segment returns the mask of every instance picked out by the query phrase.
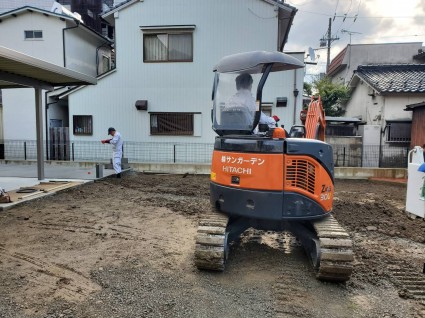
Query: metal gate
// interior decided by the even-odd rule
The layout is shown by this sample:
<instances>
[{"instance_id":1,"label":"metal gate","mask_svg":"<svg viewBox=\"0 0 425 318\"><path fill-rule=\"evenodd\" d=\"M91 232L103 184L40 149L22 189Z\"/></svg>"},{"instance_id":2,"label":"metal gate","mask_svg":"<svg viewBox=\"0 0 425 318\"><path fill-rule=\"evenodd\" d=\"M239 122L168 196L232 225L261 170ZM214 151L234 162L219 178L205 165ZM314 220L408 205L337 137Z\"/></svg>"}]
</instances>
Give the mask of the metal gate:
<instances>
[{"instance_id":1,"label":"metal gate","mask_svg":"<svg viewBox=\"0 0 425 318\"><path fill-rule=\"evenodd\" d=\"M49 160L70 160L70 152L69 131L69 127L50 127L49 150Z\"/></svg>"}]
</instances>

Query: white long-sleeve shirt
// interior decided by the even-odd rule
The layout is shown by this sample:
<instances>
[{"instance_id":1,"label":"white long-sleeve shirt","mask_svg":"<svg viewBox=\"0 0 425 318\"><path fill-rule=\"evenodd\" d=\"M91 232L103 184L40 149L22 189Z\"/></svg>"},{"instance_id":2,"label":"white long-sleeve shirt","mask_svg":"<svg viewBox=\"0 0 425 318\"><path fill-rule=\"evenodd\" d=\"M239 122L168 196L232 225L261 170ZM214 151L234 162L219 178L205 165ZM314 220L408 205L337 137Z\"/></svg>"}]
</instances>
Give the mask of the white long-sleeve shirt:
<instances>
[{"instance_id":1,"label":"white long-sleeve shirt","mask_svg":"<svg viewBox=\"0 0 425 318\"><path fill-rule=\"evenodd\" d=\"M247 107L250 111L253 117L255 115L255 111L257 111L257 107L256 102L250 90L246 89L239 89L236 94L230 97L226 105L226 108ZM276 122L273 118L268 116L262 112L261 112L259 124L267 124L271 128L276 127Z\"/></svg>"},{"instance_id":2,"label":"white long-sleeve shirt","mask_svg":"<svg viewBox=\"0 0 425 318\"><path fill-rule=\"evenodd\" d=\"M119 156L119 157L122 156L123 141L121 137L121 134L117 131L116 131L113 137L110 141L110 143L112 146L113 153L114 157Z\"/></svg>"},{"instance_id":3,"label":"white long-sleeve shirt","mask_svg":"<svg viewBox=\"0 0 425 318\"><path fill-rule=\"evenodd\" d=\"M240 89L234 95L230 97L226 105L226 108L244 107L248 108L250 112L254 113L257 109L256 104L256 102L250 90L246 89Z\"/></svg>"}]
</instances>

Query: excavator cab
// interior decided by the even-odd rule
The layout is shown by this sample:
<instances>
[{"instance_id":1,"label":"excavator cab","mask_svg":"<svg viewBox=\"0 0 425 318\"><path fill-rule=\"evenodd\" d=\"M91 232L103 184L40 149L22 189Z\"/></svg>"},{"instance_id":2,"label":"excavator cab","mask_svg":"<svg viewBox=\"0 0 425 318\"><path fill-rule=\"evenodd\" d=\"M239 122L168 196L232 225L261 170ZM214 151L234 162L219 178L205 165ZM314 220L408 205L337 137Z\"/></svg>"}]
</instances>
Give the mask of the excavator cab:
<instances>
[{"instance_id":1,"label":"excavator cab","mask_svg":"<svg viewBox=\"0 0 425 318\"><path fill-rule=\"evenodd\" d=\"M291 56L278 52L255 51L227 56L220 61L214 69L215 75L213 87L213 128L219 136L234 135L251 135L265 129L258 129L262 107L262 96L263 88L269 75L271 72L291 70L304 67L304 63Z\"/></svg>"}]
</instances>

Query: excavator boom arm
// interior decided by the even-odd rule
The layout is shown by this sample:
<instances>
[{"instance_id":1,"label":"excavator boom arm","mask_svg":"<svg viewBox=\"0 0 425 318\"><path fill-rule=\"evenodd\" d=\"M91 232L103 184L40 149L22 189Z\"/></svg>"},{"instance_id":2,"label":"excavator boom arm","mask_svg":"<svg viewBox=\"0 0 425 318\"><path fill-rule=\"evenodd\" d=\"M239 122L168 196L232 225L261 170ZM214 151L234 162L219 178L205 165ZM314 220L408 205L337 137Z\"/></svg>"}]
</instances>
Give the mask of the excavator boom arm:
<instances>
[{"instance_id":1,"label":"excavator boom arm","mask_svg":"<svg viewBox=\"0 0 425 318\"><path fill-rule=\"evenodd\" d=\"M317 139L325 142L325 134L326 124L325 115L320 96L319 96L317 100L312 99L308 107L305 123L306 133L306 138L311 139Z\"/></svg>"}]
</instances>

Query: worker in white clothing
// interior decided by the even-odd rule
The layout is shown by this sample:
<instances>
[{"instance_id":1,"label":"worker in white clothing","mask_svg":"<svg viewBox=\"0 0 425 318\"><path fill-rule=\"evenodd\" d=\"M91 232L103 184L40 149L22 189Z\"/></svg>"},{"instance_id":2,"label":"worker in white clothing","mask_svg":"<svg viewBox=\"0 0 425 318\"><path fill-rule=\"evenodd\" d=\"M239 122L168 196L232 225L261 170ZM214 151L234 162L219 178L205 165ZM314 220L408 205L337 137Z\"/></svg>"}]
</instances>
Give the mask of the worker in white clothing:
<instances>
[{"instance_id":1,"label":"worker in white clothing","mask_svg":"<svg viewBox=\"0 0 425 318\"><path fill-rule=\"evenodd\" d=\"M121 162L123 147L123 141L121 137L121 134L112 127L111 126L108 130L108 135L112 135L112 138L110 139L101 140L102 144L109 143L112 145L113 154L112 159L113 167L115 171L116 175L117 178L121 178Z\"/></svg>"},{"instance_id":2,"label":"worker in white clothing","mask_svg":"<svg viewBox=\"0 0 425 318\"><path fill-rule=\"evenodd\" d=\"M229 98L226 107L228 109L240 107L247 107L253 119L257 110L255 98L253 97L251 92L253 81L253 79L251 75L247 73L242 73L235 78L237 92L233 96ZM268 116L261 111L260 117L259 124L267 124L271 128L276 127L276 122L273 117Z\"/></svg>"}]
</instances>

